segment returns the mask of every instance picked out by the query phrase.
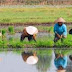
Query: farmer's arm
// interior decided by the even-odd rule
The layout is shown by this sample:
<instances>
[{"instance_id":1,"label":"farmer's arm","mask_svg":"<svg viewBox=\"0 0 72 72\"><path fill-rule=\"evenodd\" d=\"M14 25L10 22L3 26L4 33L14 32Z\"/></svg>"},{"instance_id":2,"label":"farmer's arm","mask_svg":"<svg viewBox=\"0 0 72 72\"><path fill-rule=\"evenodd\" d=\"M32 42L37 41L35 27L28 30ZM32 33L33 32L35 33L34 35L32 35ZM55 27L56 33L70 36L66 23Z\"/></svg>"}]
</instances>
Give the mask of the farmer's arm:
<instances>
[{"instance_id":1,"label":"farmer's arm","mask_svg":"<svg viewBox=\"0 0 72 72\"><path fill-rule=\"evenodd\" d=\"M62 34L61 36L57 33L57 29L55 28L57 28L57 24L55 24L54 27L54 32L57 36L58 38L62 38Z\"/></svg>"},{"instance_id":2,"label":"farmer's arm","mask_svg":"<svg viewBox=\"0 0 72 72\"><path fill-rule=\"evenodd\" d=\"M33 38L36 43L36 34L35 35L34 33Z\"/></svg>"},{"instance_id":3,"label":"farmer's arm","mask_svg":"<svg viewBox=\"0 0 72 72\"><path fill-rule=\"evenodd\" d=\"M59 37L57 38L62 38L62 35L60 35L57 33L55 34Z\"/></svg>"}]
</instances>

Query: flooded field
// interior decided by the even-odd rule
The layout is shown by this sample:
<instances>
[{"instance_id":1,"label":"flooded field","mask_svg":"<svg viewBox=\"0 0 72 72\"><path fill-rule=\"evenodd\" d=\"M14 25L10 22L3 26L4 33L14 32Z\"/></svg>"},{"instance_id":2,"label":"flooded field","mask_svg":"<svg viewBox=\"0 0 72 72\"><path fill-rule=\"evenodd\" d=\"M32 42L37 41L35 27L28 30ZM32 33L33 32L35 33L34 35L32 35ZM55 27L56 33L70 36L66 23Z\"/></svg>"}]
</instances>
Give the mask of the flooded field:
<instances>
[{"instance_id":1,"label":"flooded field","mask_svg":"<svg viewBox=\"0 0 72 72\"><path fill-rule=\"evenodd\" d=\"M55 45L54 42L54 34L53 30L54 24L50 25L46 24L44 25L32 25L36 27L37 27L39 32L38 33L36 37L37 42L29 42L27 38L24 38L26 39L22 42L20 41L21 35L23 31L24 27L26 27L30 25L16 26L10 26L12 25L8 26L0 26L1 29L0 30L1 31L5 32L4 33L3 37L0 38L0 48L28 48L26 47L31 48L29 47L33 48L34 47L35 48L40 47L41 48L42 47L47 48L51 47L49 48L58 47L63 48L64 47L68 48L72 48L72 35L69 34L69 30L72 29L72 28L71 24L68 25L67 23L67 27L68 35L66 39L64 39L63 44L60 39ZM10 29L13 28L11 29L13 30L9 31L9 27ZM10 32L12 31L12 33Z\"/></svg>"},{"instance_id":2,"label":"flooded field","mask_svg":"<svg viewBox=\"0 0 72 72\"><path fill-rule=\"evenodd\" d=\"M53 26L52 28L53 24L48 26L46 24L44 25L32 25L36 27L37 27L39 31L37 35L37 39L41 38L42 36L42 38L45 37L53 37ZM15 34L9 34L8 29L9 26L0 26L1 29L6 29L6 36L8 40L10 36L11 37L12 37L16 39L20 39L21 35L25 26L26 27L29 25L25 25L23 26L14 26L13 25ZM50 34L50 32L51 32L51 33Z\"/></svg>"},{"instance_id":3,"label":"flooded field","mask_svg":"<svg viewBox=\"0 0 72 72\"><path fill-rule=\"evenodd\" d=\"M72 51L70 50L59 50L61 49L57 50L59 49L54 50L48 49L37 49L39 50L33 49L24 49L22 50L5 51L0 51L0 71L3 72L57 72L57 69L54 63L55 57L56 52L58 54L62 54L67 57L67 64L66 69L65 67L66 72L72 72L72 62L69 57L71 54L72 56ZM26 63L26 60L25 60L28 54L30 57L30 54L33 55L31 54L35 52L36 54L37 59L38 57L38 61L34 64L30 64ZM30 62L33 61L32 59Z\"/></svg>"}]
</instances>

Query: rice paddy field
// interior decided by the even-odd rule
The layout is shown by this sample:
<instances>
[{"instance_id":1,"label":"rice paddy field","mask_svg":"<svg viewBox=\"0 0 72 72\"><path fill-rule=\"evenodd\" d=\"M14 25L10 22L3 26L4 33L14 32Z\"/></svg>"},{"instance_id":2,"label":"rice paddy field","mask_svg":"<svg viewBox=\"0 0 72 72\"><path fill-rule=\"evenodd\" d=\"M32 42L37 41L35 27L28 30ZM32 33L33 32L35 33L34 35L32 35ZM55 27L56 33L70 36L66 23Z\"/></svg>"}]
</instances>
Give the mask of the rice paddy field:
<instances>
[{"instance_id":1,"label":"rice paddy field","mask_svg":"<svg viewBox=\"0 0 72 72\"><path fill-rule=\"evenodd\" d=\"M15 48L13 49L18 48L72 48L72 35L68 34L67 38L63 40L63 41L62 43L60 39L57 43L54 43L53 39L54 41L54 37L53 26L47 26L37 25L39 26L35 26L38 28L39 32L40 33L38 33L36 38L37 42L31 41L30 43L27 39L26 37L25 39L22 43L20 40L20 39L24 26L15 26L17 27L11 26L7 26L1 27L0 31L2 32L2 36L0 38L0 48ZM72 28L71 25L67 25L68 29L68 33L71 28Z\"/></svg>"},{"instance_id":2,"label":"rice paddy field","mask_svg":"<svg viewBox=\"0 0 72 72\"><path fill-rule=\"evenodd\" d=\"M36 6L38 7L34 6L36 7L32 6L22 6L18 7L14 6L10 7L12 6L8 7L10 6L7 7L7 6L2 7L1 5L0 10L0 23L43 23L54 22L58 17L62 17L68 22L72 22L72 7L70 6L71 7L66 6L68 7L64 6L66 7L62 6L63 7L59 6L61 7L57 6L53 7L54 6Z\"/></svg>"},{"instance_id":3,"label":"rice paddy field","mask_svg":"<svg viewBox=\"0 0 72 72\"><path fill-rule=\"evenodd\" d=\"M67 72L72 72L72 35L69 34L69 30L72 29L72 5L70 6L45 6L23 6L16 5L12 6L0 6L0 71L3 72L57 72L58 68L57 70L56 66L54 62L56 58L56 61L59 58L61 58L65 61L64 62L67 61L67 64L65 70ZM54 24L54 21L59 17L63 17L67 22L66 21L67 28L67 32L68 32L67 37L65 40L64 38L62 43L60 39L58 42L54 43L54 34L53 30L55 22ZM36 37L36 42L34 41L30 41L30 43L26 37L22 43L20 40L21 35L24 28L24 27L31 26L31 25L37 27L39 32L38 33ZM27 63L27 59L32 56L33 58L34 56L34 61L33 59L30 59L29 62L30 63L35 61L36 62L35 64L31 64L31 65ZM56 55L60 55L57 58L56 57ZM66 61L64 58L64 57L67 57ZM38 59L37 63L35 57L36 58Z\"/></svg>"},{"instance_id":4,"label":"rice paddy field","mask_svg":"<svg viewBox=\"0 0 72 72\"><path fill-rule=\"evenodd\" d=\"M69 32L69 31L72 27L71 28L72 22L71 24L72 20L72 8L71 6L67 7L69 6L18 6L20 7L16 6L0 6L0 32L2 32L2 36L0 38L0 48L58 48L56 47L60 48L58 47L63 48L72 48L72 35L70 35L68 34L67 38L65 39L64 40L62 43L60 39L57 43L54 43L54 34L53 30L54 22L58 17L62 17L69 23L66 23L68 31ZM37 27L39 31L39 32L36 39L37 41L38 42L31 41L33 42L28 42L28 40L26 39L22 42L20 42L20 38L22 31L24 28L26 26L32 25L33 23L33 26ZM18 24L18 26L16 25L13 24ZM23 25L21 25L22 23ZM25 23L26 25L24 25ZM5 25L2 25L3 24ZM7 25L8 24L10 25Z\"/></svg>"}]
</instances>

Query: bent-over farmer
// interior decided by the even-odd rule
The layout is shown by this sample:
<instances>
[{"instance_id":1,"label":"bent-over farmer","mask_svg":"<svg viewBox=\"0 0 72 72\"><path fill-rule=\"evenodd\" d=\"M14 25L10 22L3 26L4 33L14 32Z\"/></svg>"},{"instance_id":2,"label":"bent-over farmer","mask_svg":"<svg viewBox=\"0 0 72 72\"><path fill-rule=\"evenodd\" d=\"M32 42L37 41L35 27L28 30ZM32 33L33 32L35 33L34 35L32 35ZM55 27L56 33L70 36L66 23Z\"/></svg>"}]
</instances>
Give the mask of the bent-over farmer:
<instances>
[{"instance_id":1,"label":"bent-over farmer","mask_svg":"<svg viewBox=\"0 0 72 72\"><path fill-rule=\"evenodd\" d=\"M21 40L22 42L25 38L26 36L30 42L32 40L36 41L36 36L38 32L38 29L36 27L32 26L27 26L29 27L25 27L22 33L20 41Z\"/></svg>"},{"instance_id":2,"label":"bent-over farmer","mask_svg":"<svg viewBox=\"0 0 72 72\"><path fill-rule=\"evenodd\" d=\"M55 21L56 23L54 26L54 34L55 32L54 42L57 42L60 38L62 41L62 39L67 37L67 28L65 24L63 23L66 22L63 18L59 18Z\"/></svg>"}]
</instances>

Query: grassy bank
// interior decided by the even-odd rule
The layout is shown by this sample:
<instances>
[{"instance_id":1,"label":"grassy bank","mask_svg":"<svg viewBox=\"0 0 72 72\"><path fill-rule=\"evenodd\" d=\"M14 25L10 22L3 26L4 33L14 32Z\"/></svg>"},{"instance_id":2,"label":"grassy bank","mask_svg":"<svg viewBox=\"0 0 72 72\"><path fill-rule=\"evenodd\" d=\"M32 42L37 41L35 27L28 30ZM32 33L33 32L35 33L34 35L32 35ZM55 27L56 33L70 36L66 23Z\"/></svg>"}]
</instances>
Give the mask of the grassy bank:
<instances>
[{"instance_id":1,"label":"grassy bank","mask_svg":"<svg viewBox=\"0 0 72 72\"><path fill-rule=\"evenodd\" d=\"M72 22L72 7L68 7L64 8L66 7L62 8L58 8L54 7L56 8L52 7L48 7L34 8L27 8L29 7L25 8L26 7L22 8L24 7L20 8L0 8L0 23L27 23L31 22L35 23L35 22L39 23L43 23L44 21L44 23L51 22L55 22L53 21L59 17L63 17L67 22Z\"/></svg>"}]
</instances>

